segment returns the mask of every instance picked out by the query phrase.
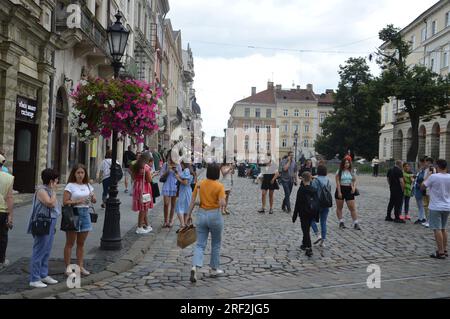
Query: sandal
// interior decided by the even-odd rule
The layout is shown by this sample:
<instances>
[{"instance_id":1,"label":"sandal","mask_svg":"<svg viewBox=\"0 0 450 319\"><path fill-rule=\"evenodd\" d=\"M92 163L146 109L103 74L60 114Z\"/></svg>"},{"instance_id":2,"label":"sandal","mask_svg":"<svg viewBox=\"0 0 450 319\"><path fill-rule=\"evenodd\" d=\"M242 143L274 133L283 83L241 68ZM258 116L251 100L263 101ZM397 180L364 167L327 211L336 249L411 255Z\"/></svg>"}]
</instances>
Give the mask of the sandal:
<instances>
[{"instance_id":1,"label":"sandal","mask_svg":"<svg viewBox=\"0 0 450 319\"><path fill-rule=\"evenodd\" d=\"M274 213L273 209L270 209L269 214L274 214Z\"/></svg>"},{"instance_id":2,"label":"sandal","mask_svg":"<svg viewBox=\"0 0 450 319\"><path fill-rule=\"evenodd\" d=\"M439 254L439 253L437 250L434 254L430 255L431 258L438 259L446 259L445 253L443 254Z\"/></svg>"},{"instance_id":3,"label":"sandal","mask_svg":"<svg viewBox=\"0 0 450 319\"><path fill-rule=\"evenodd\" d=\"M172 228L174 224L174 221L171 221L168 225L167 227L170 228Z\"/></svg>"},{"instance_id":4,"label":"sandal","mask_svg":"<svg viewBox=\"0 0 450 319\"><path fill-rule=\"evenodd\" d=\"M161 227L164 228L168 228L169 226L167 222L164 222L163 226Z\"/></svg>"}]
</instances>

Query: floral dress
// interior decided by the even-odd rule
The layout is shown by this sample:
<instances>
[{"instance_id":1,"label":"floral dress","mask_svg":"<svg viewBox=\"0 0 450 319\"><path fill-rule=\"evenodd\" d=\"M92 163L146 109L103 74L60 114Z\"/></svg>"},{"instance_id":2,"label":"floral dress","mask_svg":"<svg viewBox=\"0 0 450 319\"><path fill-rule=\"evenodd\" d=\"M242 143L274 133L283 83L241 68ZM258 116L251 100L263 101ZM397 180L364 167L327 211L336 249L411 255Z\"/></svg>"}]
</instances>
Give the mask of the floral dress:
<instances>
[{"instance_id":1,"label":"floral dress","mask_svg":"<svg viewBox=\"0 0 450 319\"><path fill-rule=\"evenodd\" d=\"M133 197L132 210L136 212L145 211L153 207L153 200L143 204L141 198L143 193L150 193L153 199L152 189L151 184L143 180L144 174L144 168L145 170L145 175L151 176L151 169L149 165L145 165L143 170L142 168L135 178L133 186ZM142 186L144 186L144 192L142 187Z\"/></svg>"}]
</instances>

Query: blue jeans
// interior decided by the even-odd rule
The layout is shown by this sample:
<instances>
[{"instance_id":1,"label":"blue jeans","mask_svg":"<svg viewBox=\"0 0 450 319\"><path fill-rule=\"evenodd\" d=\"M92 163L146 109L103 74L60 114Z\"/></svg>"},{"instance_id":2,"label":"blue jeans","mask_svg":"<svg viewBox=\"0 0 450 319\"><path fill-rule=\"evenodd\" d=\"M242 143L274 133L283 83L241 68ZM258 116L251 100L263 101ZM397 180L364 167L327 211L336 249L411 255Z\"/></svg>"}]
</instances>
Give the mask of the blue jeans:
<instances>
[{"instance_id":1,"label":"blue jeans","mask_svg":"<svg viewBox=\"0 0 450 319\"><path fill-rule=\"evenodd\" d=\"M103 188L102 197L102 202L105 203L108 196L108 193L111 182L111 178L109 177L102 181Z\"/></svg>"},{"instance_id":2,"label":"blue jeans","mask_svg":"<svg viewBox=\"0 0 450 319\"><path fill-rule=\"evenodd\" d=\"M321 235L322 239L326 240L327 230L327 219L329 212L329 208L322 208L319 214L321 231ZM314 233L318 234L318 227L315 221L313 220L311 224L312 230L313 228Z\"/></svg>"},{"instance_id":3,"label":"blue jeans","mask_svg":"<svg viewBox=\"0 0 450 319\"><path fill-rule=\"evenodd\" d=\"M192 262L193 266L202 267L203 263L204 252L207 244L209 233L211 233L211 252L210 267L214 269L218 269L220 264L220 254L222 235L224 224L222 215L219 209L206 211L202 209L199 209L196 215L196 221L195 223L197 235L197 241L194 249L194 253Z\"/></svg>"},{"instance_id":4,"label":"blue jeans","mask_svg":"<svg viewBox=\"0 0 450 319\"><path fill-rule=\"evenodd\" d=\"M57 218L52 218L52 221L49 235L39 236L34 236L34 241L31 260L30 265L30 282L35 282L47 277L48 275L48 262L50 255L54 238Z\"/></svg>"},{"instance_id":5,"label":"blue jeans","mask_svg":"<svg viewBox=\"0 0 450 319\"><path fill-rule=\"evenodd\" d=\"M425 218L425 212L424 208L423 197L416 197L416 201L418 208L418 220L424 220Z\"/></svg>"},{"instance_id":6,"label":"blue jeans","mask_svg":"<svg viewBox=\"0 0 450 319\"><path fill-rule=\"evenodd\" d=\"M284 207L289 210L291 210L290 196L292 192L293 186L293 181L283 181L282 179L281 183L283 187L285 195L285 198L284 196L282 207Z\"/></svg>"}]
</instances>

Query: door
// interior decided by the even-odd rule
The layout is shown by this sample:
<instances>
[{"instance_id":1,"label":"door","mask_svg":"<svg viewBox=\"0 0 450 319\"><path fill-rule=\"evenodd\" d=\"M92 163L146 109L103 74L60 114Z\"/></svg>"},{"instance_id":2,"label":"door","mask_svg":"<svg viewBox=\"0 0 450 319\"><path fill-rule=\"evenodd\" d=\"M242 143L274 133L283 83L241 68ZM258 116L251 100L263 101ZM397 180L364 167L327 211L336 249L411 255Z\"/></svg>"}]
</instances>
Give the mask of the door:
<instances>
[{"instance_id":1,"label":"door","mask_svg":"<svg viewBox=\"0 0 450 319\"><path fill-rule=\"evenodd\" d=\"M17 121L15 127L14 157L13 166L13 175L15 176L14 183L14 189L22 193L34 193L35 189L36 163L37 137L37 126L33 124Z\"/></svg>"}]
</instances>

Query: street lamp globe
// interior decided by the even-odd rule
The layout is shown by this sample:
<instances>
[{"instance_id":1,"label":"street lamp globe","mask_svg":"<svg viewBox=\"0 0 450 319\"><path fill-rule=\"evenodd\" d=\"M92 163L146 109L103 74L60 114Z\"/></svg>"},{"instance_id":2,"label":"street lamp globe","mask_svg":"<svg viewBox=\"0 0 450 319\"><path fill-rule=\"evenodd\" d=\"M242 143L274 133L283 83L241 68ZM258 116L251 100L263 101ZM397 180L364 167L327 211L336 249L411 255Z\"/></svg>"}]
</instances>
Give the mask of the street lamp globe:
<instances>
[{"instance_id":1,"label":"street lamp globe","mask_svg":"<svg viewBox=\"0 0 450 319\"><path fill-rule=\"evenodd\" d=\"M125 51L127 45L129 34L130 33L124 26L121 21L122 16L119 10L115 16L117 20L114 24L107 28L107 32L109 48L114 63L120 63Z\"/></svg>"}]
</instances>

